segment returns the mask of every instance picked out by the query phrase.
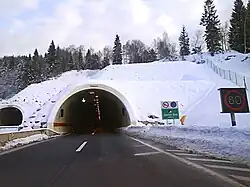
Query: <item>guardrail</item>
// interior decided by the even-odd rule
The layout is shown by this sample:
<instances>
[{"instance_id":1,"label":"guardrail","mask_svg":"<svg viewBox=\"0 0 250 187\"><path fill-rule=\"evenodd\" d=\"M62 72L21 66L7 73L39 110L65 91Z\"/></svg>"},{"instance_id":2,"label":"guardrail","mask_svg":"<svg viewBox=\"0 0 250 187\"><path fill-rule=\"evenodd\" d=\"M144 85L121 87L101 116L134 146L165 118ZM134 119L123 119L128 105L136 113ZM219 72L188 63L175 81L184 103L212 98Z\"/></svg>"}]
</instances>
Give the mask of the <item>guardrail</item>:
<instances>
[{"instance_id":1,"label":"guardrail","mask_svg":"<svg viewBox=\"0 0 250 187\"><path fill-rule=\"evenodd\" d=\"M0 136L0 145L4 145L8 142L19 138L26 138L26 137L38 134L45 134L49 136L59 135L60 134L50 129L45 128L47 129L42 129L26 131L17 132L1 133Z\"/></svg>"},{"instance_id":2,"label":"guardrail","mask_svg":"<svg viewBox=\"0 0 250 187\"><path fill-rule=\"evenodd\" d=\"M207 60L206 63L214 72L224 79L228 80L237 85L244 88L249 91L250 89L250 77L244 76L230 70L223 69L214 64L211 60Z\"/></svg>"}]
</instances>

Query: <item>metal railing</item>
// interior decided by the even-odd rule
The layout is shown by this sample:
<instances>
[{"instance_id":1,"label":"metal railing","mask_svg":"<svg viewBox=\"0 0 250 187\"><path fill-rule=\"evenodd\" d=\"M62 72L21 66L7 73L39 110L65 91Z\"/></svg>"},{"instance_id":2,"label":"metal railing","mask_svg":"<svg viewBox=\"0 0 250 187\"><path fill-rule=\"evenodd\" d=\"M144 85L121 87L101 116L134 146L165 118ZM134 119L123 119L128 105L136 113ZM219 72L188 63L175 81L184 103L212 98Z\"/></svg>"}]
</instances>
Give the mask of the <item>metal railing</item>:
<instances>
[{"instance_id":1,"label":"metal railing","mask_svg":"<svg viewBox=\"0 0 250 187\"><path fill-rule=\"evenodd\" d=\"M224 79L228 80L237 85L244 88L249 91L250 89L250 77L244 76L230 70L223 69L214 64L211 60L207 60L206 63L214 72Z\"/></svg>"}]
</instances>

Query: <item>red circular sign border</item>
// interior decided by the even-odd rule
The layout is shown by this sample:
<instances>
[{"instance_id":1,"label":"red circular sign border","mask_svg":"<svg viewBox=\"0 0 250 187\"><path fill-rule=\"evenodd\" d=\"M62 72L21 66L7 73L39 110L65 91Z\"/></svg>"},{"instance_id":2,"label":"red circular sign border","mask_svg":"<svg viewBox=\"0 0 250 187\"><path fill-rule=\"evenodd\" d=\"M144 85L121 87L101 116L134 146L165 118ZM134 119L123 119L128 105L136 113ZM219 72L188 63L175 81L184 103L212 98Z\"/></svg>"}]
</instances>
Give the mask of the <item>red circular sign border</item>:
<instances>
[{"instance_id":1,"label":"red circular sign border","mask_svg":"<svg viewBox=\"0 0 250 187\"><path fill-rule=\"evenodd\" d=\"M228 91L225 95L224 98L224 102L226 106L230 109L234 111L240 111L244 108L246 104L245 97L244 98L243 94L236 90L230 90L232 91ZM238 108L232 108L228 102L227 103L227 98L230 93L236 93L240 95L243 100L242 106Z\"/></svg>"},{"instance_id":2,"label":"red circular sign border","mask_svg":"<svg viewBox=\"0 0 250 187\"><path fill-rule=\"evenodd\" d=\"M163 102L162 105L163 108L168 108L169 107L169 103L168 102ZM167 107L164 107L164 103L165 105L167 103Z\"/></svg>"}]
</instances>

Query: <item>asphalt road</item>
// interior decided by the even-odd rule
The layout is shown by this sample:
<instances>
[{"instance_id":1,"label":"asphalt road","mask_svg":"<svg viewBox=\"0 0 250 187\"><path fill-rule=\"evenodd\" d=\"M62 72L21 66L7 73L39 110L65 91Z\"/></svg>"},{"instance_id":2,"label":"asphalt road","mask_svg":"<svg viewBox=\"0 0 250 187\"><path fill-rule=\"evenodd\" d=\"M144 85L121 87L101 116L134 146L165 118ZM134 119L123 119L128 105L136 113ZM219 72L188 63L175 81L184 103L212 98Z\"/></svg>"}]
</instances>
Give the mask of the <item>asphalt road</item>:
<instances>
[{"instance_id":1,"label":"asphalt road","mask_svg":"<svg viewBox=\"0 0 250 187\"><path fill-rule=\"evenodd\" d=\"M72 135L59 138L0 156L0 187L94 187L165 187L230 187L230 185L218 179L192 167L162 153L157 153L153 154L155 150L125 136L117 134L101 134L93 136L87 135Z\"/></svg>"}]
</instances>

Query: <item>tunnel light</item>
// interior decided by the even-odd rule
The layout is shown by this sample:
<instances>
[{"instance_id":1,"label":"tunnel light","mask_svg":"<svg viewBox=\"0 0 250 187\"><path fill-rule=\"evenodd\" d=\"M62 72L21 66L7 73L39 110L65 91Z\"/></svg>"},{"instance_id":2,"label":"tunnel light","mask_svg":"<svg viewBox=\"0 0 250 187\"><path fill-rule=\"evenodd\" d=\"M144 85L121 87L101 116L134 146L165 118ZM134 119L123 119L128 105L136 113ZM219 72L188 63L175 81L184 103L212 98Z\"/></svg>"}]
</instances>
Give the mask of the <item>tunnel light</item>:
<instances>
[{"instance_id":1,"label":"tunnel light","mask_svg":"<svg viewBox=\"0 0 250 187\"><path fill-rule=\"evenodd\" d=\"M84 103L87 101L83 98L82 101Z\"/></svg>"},{"instance_id":2,"label":"tunnel light","mask_svg":"<svg viewBox=\"0 0 250 187\"><path fill-rule=\"evenodd\" d=\"M93 92L89 92L89 94L94 95L92 94L96 94Z\"/></svg>"}]
</instances>

